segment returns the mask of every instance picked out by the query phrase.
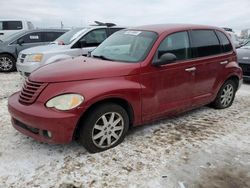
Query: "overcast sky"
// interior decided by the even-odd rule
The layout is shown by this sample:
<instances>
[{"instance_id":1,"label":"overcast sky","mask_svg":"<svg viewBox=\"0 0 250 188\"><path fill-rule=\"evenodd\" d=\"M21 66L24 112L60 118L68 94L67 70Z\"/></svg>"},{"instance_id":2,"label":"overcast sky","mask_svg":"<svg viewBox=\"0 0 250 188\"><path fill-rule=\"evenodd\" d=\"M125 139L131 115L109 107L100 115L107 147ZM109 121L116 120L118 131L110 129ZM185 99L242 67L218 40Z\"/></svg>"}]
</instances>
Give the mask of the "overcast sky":
<instances>
[{"instance_id":1,"label":"overcast sky","mask_svg":"<svg viewBox=\"0 0 250 188\"><path fill-rule=\"evenodd\" d=\"M71 27L83 26L92 23L96 20L106 22L111 22L126 26L132 26L149 24L168 23L186 23L203 24L228 27L231 27L237 30L246 28L250 28L250 0L87 0L39 0L0 0L0 18L22 18L32 21L35 26L40 27L60 27L60 22L63 22L64 26Z\"/></svg>"}]
</instances>

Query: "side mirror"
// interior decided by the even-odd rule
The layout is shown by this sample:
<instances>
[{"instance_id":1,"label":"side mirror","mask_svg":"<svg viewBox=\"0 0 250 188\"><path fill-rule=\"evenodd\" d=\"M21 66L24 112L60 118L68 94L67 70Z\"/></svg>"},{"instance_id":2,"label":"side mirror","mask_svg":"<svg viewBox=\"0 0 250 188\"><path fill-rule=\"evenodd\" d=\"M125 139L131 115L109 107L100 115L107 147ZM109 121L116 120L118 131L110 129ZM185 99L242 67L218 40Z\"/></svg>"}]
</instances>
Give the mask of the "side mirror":
<instances>
[{"instance_id":1,"label":"side mirror","mask_svg":"<svg viewBox=\"0 0 250 188\"><path fill-rule=\"evenodd\" d=\"M22 45L24 42L25 41L21 38L17 40L17 45L18 43L21 47Z\"/></svg>"},{"instance_id":2,"label":"side mirror","mask_svg":"<svg viewBox=\"0 0 250 188\"><path fill-rule=\"evenodd\" d=\"M159 60L158 60L152 63L154 64L152 65L159 66L175 62L177 58L174 54L170 53L166 53L162 55Z\"/></svg>"}]
</instances>

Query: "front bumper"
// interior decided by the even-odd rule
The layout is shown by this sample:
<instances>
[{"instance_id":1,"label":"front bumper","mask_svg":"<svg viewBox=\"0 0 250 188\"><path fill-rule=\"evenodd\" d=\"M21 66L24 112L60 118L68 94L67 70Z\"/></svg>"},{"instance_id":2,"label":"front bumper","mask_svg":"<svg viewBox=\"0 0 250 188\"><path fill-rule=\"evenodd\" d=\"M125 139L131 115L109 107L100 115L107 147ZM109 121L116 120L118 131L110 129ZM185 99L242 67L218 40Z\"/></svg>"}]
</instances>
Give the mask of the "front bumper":
<instances>
[{"instance_id":1,"label":"front bumper","mask_svg":"<svg viewBox=\"0 0 250 188\"><path fill-rule=\"evenodd\" d=\"M11 115L13 127L22 133L39 141L49 143L54 143L63 144L71 142L73 138L74 131L78 121L79 115L74 113L57 111L50 109L46 108L43 103L36 102L31 105L22 105L18 100L19 96L19 92L9 97L8 102L8 109ZM44 133L48 132L52 133L52 137L50 138Z\"/></svg>"},{"instance_id":2,"label":"front bumper","mask_svg":"<svg viewBox=\"0 0 250 188\"><path fill-rule=\"evenodd\" d=\"M30 74L35 70L41 66L42 65L38 62L28 62L22 63L19 61L17 61L16 66L17 69L19 73L23 76L28 77L29 75Z\"/></svg>"},{"instance_id":3,"label":"front bumper","mask_svg":"<svg viewBox=\"0 0 250 188\"><path fill-rule=\"evenodd\" d=\"M243 80L246 81L250 81L250 76L244 76L243 74Z\"/></svg>"}]
</instances>

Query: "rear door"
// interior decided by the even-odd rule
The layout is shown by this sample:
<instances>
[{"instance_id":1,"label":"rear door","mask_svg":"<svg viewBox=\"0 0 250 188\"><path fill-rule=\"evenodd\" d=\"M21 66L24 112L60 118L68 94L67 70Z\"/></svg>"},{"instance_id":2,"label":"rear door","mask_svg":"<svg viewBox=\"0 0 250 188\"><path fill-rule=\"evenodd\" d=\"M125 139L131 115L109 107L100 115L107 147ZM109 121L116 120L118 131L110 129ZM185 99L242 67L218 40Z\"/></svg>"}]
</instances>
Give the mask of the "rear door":
<instances>
[{"instance_id":1,"label":"rear door","mask_svg":"<svg viewBox=\"0 0 250 188\"><path fill-rule=\"evenodd\" d=\"M193 63L191 59L190 60L191 55L190 44L188 34L188 32L184 31L168 35L161 43L156 53L153 61L157 61L163 54L168 53L172 53L176 55L177 61L172 63L157 67L152 65L147 72L143 73L141 77L142 88L142 113L143 121L149 121L153 119L158 118L172 112L181 111L189 106L191 107L194 76L192 69L193 69Z\"/></svg>"},{"instance_id":2,"label":"rear door","mask_svg":"<svg viewBox=\"0 0 250 188\"><path fill-rule=\"evenodd\" d=\"M29 33L19 38L16 42L16 51L18 56L19 52L25 49L36 46L42 45L46 44L42 41L42 33L40 32L32 32L34 33ZM18 40L22 40L23 42L20 46L18 43Z\"/></svg>"},{"instance_id":3,"label":"rear door","mask_svg":"<svg viewBox=\"0 0 250 188\"><path fill-rule=\"evenodd\" d=\"M214 30L191 30L191 42L193 50L194 65L196 69L195 72L195 78L193 90L194 97L193 102L193 106L203 104L210 102L213 96L213 92L218 83L220 76L222 73L226 64L228 63L228 56L223 55L222 48L219 39Z\"/></svg>"}]
</instances>

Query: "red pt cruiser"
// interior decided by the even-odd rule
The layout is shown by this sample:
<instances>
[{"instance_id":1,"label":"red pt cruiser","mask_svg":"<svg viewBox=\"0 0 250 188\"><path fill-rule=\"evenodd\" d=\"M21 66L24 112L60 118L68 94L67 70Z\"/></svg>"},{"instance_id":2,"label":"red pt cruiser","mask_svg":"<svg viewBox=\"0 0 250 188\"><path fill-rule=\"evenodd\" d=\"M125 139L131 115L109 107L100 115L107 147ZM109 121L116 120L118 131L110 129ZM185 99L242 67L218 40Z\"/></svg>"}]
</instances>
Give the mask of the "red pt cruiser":
<instances>
[{"instance_id":1,"label":"red pt cruiser","mask_svg":"<svg viewBox=\"0 0 250 188\"><path fill-rule=\"evenodd\" d=\"M67 143L76 138L90 152L99 152L115 146L122 142L130 126L136 126L151 122L158 119L211 103L216 108L221 109L229 107L233 102L236 92L242 80L242 71L237 62L235 49L232 45L230 39L222 29L208 26L190 25L172 25L154 25L133 28L120 31L111 36L92 52L91 57L80 57L55 63L42 67L31 74L24 85L21 91L10 96L8 105L14 127L22 133L40 141L50 143Z\"/></svg>"}]
</instances>

